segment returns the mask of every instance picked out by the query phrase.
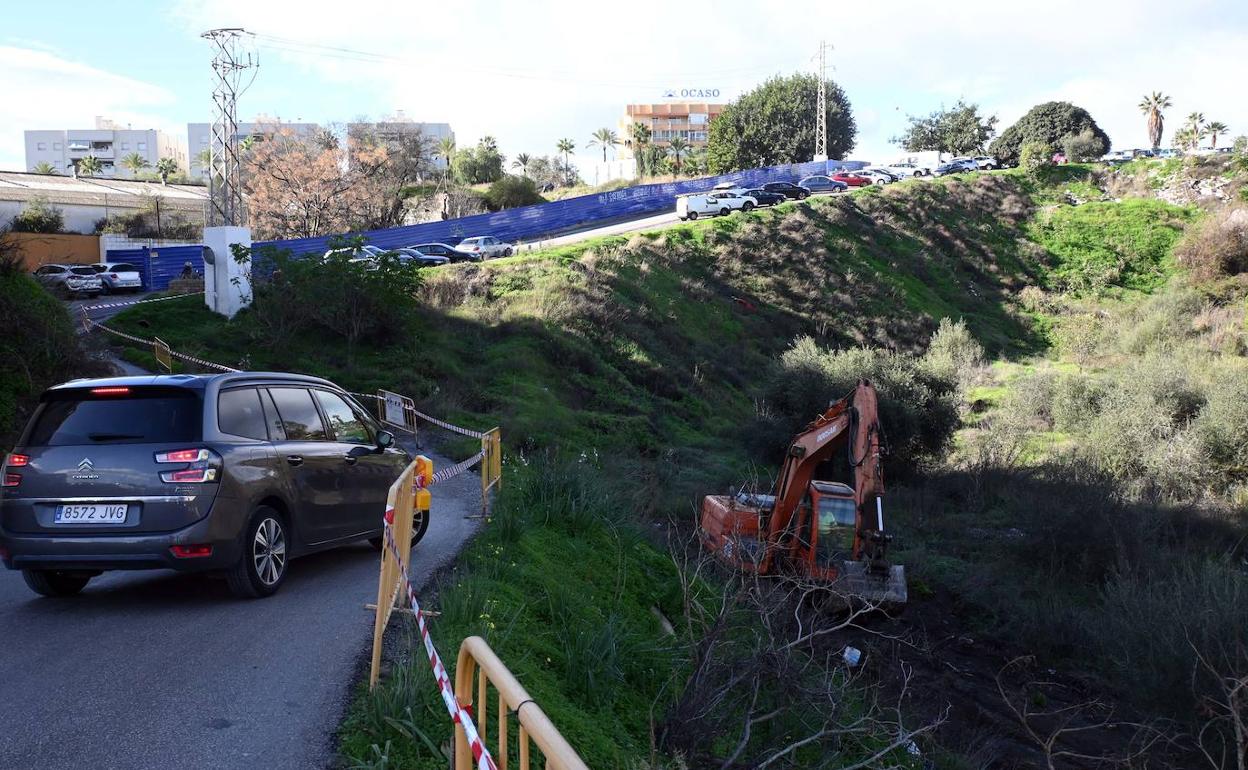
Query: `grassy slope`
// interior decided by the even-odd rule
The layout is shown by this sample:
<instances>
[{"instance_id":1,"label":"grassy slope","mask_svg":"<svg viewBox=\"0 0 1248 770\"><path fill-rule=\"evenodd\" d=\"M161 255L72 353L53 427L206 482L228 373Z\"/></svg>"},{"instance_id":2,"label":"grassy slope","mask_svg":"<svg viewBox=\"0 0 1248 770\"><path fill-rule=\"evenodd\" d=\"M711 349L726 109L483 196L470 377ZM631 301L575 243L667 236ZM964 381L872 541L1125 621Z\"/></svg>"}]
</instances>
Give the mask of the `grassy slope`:
<instances>
[{"instance_id":1,"label":"grassy slope","mask_svg":"<svg viewBox=\"0 0 1248 770\"><path fill-rule=\"evenodd\" d=\"M752 460L745 431L756 410L755 399L779 355L796 335L810 334L826 345L874 345L920 351L940 317L962 317L992 355L1018 358L1045 348L1045 317L1018 308L1021 290L1045 283L1053 257L1025 238L1037 205L1059 202L1065 187L1089 184L1079 171L1043 186L1013 174L977 175L903 185L686 225L629 239L610 237L533 255L429 273L421 316L401 344L360 352L355 368L348 371L341 347L324 338L306 339L280 350L265 350L246 313L229 323L208 314L193 299L135 308L118 317L116 325L144 336L158 334L176 349L251 368L280 368L319 373L358 391L383 386L411 394L426 407L463 424L484 428L500 421L512 453L554 447L604 458L615 476L630 479L636 506L685 516L695 495L739 478ZM486 633L518 667L522 681L556 705L556 720L581 742L621 762L644 755L647 728L631 710L601 709L555 693L576 693L568 657L537 600L566 581L598 574L603 553L618 552L602 533L580 536L554 530L501 543L493 527L463 560L478 576L442 591L442 609L474 605L488 592L495 605L475 617L467 610L437 623L445 655L466 633ZM605 611L637 616L654 597L610 591L591 580L577 621L604 628ZM388 734L368 716L385 703L362 697L344 734L344 750L360 759ZM614 567L628 584L660 567L653 549L637 542ZM389 690L401 696L407 686L427 709L428 682L406 683L397 675ZM658 680L644 677L625 688L648 693ZM1054 245L1072 240L1062 231L1038 231ZM515 567L492 557L496 546L517 557ZM525 652L529 645L554 652L547 663ZM585 726L601 719L600 733Z\"/></svg>"}]
</instances>

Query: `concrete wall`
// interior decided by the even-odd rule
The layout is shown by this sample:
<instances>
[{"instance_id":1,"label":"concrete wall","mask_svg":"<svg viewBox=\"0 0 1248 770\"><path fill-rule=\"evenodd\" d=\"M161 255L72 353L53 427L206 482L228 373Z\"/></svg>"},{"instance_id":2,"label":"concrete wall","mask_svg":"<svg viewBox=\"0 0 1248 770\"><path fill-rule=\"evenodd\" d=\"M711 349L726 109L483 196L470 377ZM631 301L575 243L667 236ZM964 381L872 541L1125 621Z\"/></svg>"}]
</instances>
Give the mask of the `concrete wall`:
<instances>
[{"instance_id":1,"label":"concrete wall","mask_svg":"<svg viewBox=\"0 0 1248 770\"><path fill-rule=\"evenodd\" d=\"M100 262L101 253L98 236L89 235L10 233L5 239L5 243L15 243L26 269L31 272L43 264L52 263L91 264Z\"/></svg>"}]
</instances>

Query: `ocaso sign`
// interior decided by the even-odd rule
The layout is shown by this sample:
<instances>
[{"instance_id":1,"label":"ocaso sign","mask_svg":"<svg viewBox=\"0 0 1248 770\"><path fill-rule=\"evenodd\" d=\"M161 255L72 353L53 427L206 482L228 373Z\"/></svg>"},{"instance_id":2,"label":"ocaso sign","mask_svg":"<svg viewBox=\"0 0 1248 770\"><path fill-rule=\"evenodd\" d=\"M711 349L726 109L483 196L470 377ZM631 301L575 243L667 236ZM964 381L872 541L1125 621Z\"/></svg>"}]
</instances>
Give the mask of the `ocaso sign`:
<instances>
[{"instance_id":1,"label":"ocaso sign","mask_svg":"<svg viewBox=\"0 0 1248 770\"><path fill-rule=\"evenodd\" d=\"M682 88L680 89L666 89L663 93L664 98L719 98L721 93L719 88Z\"/></svg>"}]
</instances>

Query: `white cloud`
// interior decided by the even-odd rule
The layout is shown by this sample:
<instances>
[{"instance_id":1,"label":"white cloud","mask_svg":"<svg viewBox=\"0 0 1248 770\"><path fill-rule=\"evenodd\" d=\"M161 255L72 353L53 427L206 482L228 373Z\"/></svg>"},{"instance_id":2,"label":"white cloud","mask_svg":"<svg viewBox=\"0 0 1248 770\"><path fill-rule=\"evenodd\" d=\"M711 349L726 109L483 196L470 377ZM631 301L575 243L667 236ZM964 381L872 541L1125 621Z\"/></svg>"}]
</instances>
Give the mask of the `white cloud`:
<instances>
[{"instance_id":1,"label":"white cloud","mask_svg":"<svg viewBox=\"0 0 1248 770\"><path fill-rule=\"evenodd\" d=\"M180 136L183 130L170 122L159 110L173 102L172 94L160 86L115 74L71 60L45 48L0 45L0 72L4 73L4 108L0 113L0 169L25 169L23 130L43 129L92 128L97 115L139 128L160 128Z\"/></svg>"},{"instance_id":2,"label":"white cloud","mask_svg":"<svg viewBox=\"0 0 1248 770\"><path fill-rule=\"evenodd\" d=\"M1068 99L1088 109L1120 145L1141 145L1144 125L1135 106L1143 92L1160 89L1174 97L1172 123L1196 108L1231 125L1233 133L1248 132L1248 102L1231 96L1248 67L1248 14L1237 0L1191 0L1180 7L1167 0L1054 0L1002 3L997 0L962 0L952 5L910 0L856 4L746 0L611 7L609 11L579 2L372 3L359 12L337 0L183 0L175 15L189 32L229 24L295 41L383 53L401 61L363 62L332 52L298 53L279 43L263 50L262 81L319 80L332 89L350 88L357 108L349 114L319 116L339 120L402 109L414 119L451 122L462 145L486 133L495 135L506 152L551 152L556 139L568 135L582 145L597 126L615 126L625 103L658 100L662 87L704 86L735 95L771 75L811 69L820 38L832 43L832 75L845 88L860 118L859 156L892 151L888 139L904 128L906 114L923 114L963 97L1000 116L1002 129L1034 104L1050 99ZM243 104L243 113L265 111L264 103Z\"/></svg>"}]
</instances>

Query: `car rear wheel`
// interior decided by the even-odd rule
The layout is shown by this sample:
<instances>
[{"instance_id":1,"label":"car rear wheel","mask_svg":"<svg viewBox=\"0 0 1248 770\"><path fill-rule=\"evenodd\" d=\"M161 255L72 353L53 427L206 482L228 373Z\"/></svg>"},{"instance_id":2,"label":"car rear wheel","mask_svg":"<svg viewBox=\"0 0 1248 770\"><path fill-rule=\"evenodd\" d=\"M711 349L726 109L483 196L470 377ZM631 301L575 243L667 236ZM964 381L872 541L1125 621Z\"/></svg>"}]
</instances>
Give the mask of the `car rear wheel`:
<instances>
[{"instance_id":1,"label":"car rear wheel","mask_svg":"<svg viewBox=\"0 0 1248 770\"><path fill-rule=\"evenodd\" d=\"M512 256L513 252L514 251L510 248L506 248L503 253L503 257L508 257Z\"/></svg>"},{"instance_id":2,"label":"car rear wheel","mask_svg":"<svg viewBox=\"0 0 1248 770\"><path fill-rule=\"evenodd\" d=\"M797 195L798 200L805 200L809 195L810 194L806 192L802 192Z\"/></svg>"},{"instance_id":3,"label":"car rear wheel","mask_svg":"<svg viewBox=\"0 0 1248 770\"><path fill-rule=\"evenodd\" d=\"M52 597L66 597L78 594L89 582L92 576L79 573L72 573L55 570L42 570L26 569L21 571L24 580L30 589L43 596Z\"/></svg>"},{"instance_id":4,"label":"car rear wheel","mask_svg":"<svg viewBox=\"0 0 1248 770\"><path fill-rule=\"evenodd\" d=\"M254 598L270 596L278 590L286 577L288 561L288 544L284 521L276 510L267 506L260 506L254 512L244 535L243 550L239 560L226 575L231 592L241 598Z\"/></svg>"},{"instance_id":5,"label":"car rear wheel","mask_svg":"<svg viewBox=\"0 0 1248 770\"><path fill-rule=\"evenodd\" d=\"M743 212L748 212L754 208L753 204L747 201L743 204L742 209Z\"/></svg>"},{"instance_id":6,"label":"car rear wheel","mask_svg":"<svg viewBox=\"0 0 1248 770\"><path fill-rule=\"evenodd\" d=\"M882 186L886 183L884 179L882 178L878 178L874 180L874 184L881 186Z\"/></svg>"},{"instance_id":7,"label":"car rear wheel","mask_svg":"<svg viewBox=\"0 0 1248 770\"><path fill-rule=\"evenodd\" d=\"M416 510L413 513L413 522L412 539L411 544L413 547L421 541L427 532L429 523L429 516L428 512ZM384 532L383 535L369 539L368 541L376 550L380 551L384 550Z\"/></svg>"},{"instance_id":8,"label":"car rear wheel","mask_svg":"<svg viewBox=\"0 0 1248 770\"><path fill-rule=\"evenodd\" d=\"M719 214L722 216L726 216L730 214L730 209L726 207L719 209Z\"/></svg>"},{"instance_id":9,"label":"car rear wheel","mask_svg":"<svg viewBox=\"0 0 1248 770\"><path fill-rule=\"evenodd\" d=\"M693 211L688 213L687 219L691 221L698 219L698 213L695 211Z\"/></svg>"}]
</instances>

